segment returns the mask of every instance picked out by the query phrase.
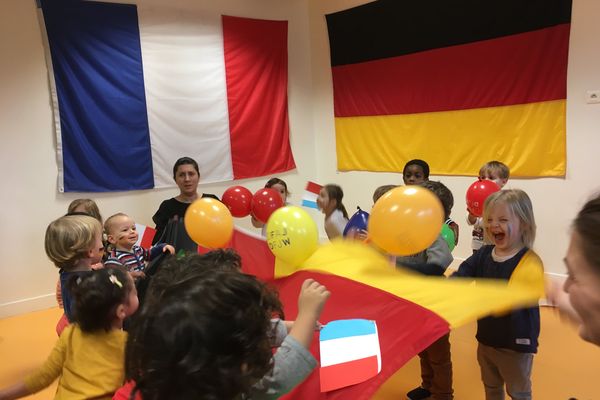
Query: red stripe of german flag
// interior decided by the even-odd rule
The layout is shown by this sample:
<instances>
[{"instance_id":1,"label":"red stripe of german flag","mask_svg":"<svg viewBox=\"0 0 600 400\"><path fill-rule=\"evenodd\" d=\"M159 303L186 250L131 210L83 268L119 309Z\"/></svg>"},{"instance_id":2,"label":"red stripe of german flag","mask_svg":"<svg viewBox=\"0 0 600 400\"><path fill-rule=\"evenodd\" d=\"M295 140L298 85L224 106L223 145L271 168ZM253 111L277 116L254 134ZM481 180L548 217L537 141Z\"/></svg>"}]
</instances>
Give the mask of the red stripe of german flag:
<instances>
[{"instance_id":1,"label":"red stripe of german flag","mask_svg":"<svg viewBox=\"0 0 600 400\"><path fill-rule=\"evenodd\" d=\"M566 75L570 24L561 24L549 28L466 44L447 47L372 61L336 66L332 68L333 76L335 111L335 117L409 114L426 112L458 110L519 104L566 99Z\"/></svg>"}]
</instances>

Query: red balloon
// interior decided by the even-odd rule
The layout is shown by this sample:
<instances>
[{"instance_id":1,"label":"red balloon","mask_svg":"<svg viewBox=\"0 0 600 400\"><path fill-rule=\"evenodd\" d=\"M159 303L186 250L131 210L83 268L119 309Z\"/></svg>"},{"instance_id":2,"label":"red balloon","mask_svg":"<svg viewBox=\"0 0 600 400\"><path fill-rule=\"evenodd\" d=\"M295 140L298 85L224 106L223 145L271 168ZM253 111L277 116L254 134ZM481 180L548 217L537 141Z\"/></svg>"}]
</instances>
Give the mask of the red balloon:
<instances>
[{"instance_id":1,"label":"red balloon","mask_svg":"<svg viewBox=\"0 0 600 400\"><path fill-rule=\"evenodd\" d=\"M222 196L222 203L225 204L230 211L233 217L245 217L251 214L251 210L252 194L250 190L242 186L232 186L225 191Z\"/></svg>"},{"instance_id":2,"label":"red balloon","mask_svg":"<svg viewBox=\"0 0 600 400\"><path fill-rule=\"evenodd\" d=\"M494 181L488 180L478 180L469 187L466 193L467 208L470 213L478 217L480 217L483 213L483 208L485 200L492 194L500 190L500 188Z\"/></svg>"},{"instance_id":3,"label":"red balloon","mask_svg":"<svg viewBox=\"0 0 600 400\"><path fill-rule=\"evenodd\" d=\"M273 212L284 205L283 199L277 190L270 188L264 188L257 191L252 198L251 210L254 217L261 222L266 223Z\"/></svg>"}]
</instances>

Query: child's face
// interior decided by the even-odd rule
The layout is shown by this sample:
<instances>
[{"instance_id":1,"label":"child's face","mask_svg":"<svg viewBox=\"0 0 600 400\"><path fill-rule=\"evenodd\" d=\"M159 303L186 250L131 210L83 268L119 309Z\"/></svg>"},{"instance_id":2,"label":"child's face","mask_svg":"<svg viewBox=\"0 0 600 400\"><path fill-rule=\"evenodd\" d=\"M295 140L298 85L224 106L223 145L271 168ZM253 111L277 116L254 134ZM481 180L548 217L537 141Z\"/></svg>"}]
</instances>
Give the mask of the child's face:
<instances>
[{"instance_id":1,"label":"child's face","mask_svg":"<svg viewBox=\"0 0 600 400\"><path fill-rule=\"evenodd\" d=\"M319 193L319 195L316 201L318 206L319 210L324 211L328 208L330 202L329 195L326 189L322 188Z\"/></svg>"},{"instance_id":2,"label":"child's face","mask_svg":"<svg viewBox=\"0 0 600 400\"><path fill-rule=\"evenodd\" d=\"M284 203L286 202L288 194L286 189L283 185L279 184L275 184L271 186L271 188L277 190L279 193Z\"/></svg>"},{"instance_id":3,"label":"child's face","mask_svg":"<svg viewBox=\"0 0 600 400\"><path fill-rule=\"evenodd\" d=\"M506 203L495 203L490 211L486 222L485 220L485 228L489 238L493 241L496 250L496 254L500 256L505 255L509 255L515 253L524 247L522 239L521 222L518 218L510 209Z\"/></svg>"},{"instance_id":4,"label":"child's face","mask_svg":"<svg viewBox=\"0 0 600 400\"><path fill-rule=\"evenodd\" d=\"M192 164L183 164L178 167L176 172L175 179L176 183L180 190L182 194L187 195L192 195L196 193L199 180L199 175Z\"/></svg>"},{"instance_id":5,"label":"child's face","mask_svg":"<svg viewBox=\"0 0 600 400\"><path fill-rule=\"evenodd\" d=\"M426 180L424 172L421 166L414 164L410 164L412 165L407 166L403 176L404 184L409 185L418 185L422 183Z\"/></svg>"},{"instance_id":6,"label":"child's face","mask_svg":"<svg viewBox=\"0 0 600 400\"><path fill-rule=\"evenodd\" d=\"M128 281L128 285L131 289L128 296L126 300L125 309L126 316L130 316L134 314L137 310L139 306L139 301L136 287L132 277L128 272L127 277Z\"/></svg>"},{"instance_id":7,"label":"child's face","mask_svg":"<svg viewBox=\"0 0 600 400\"><path fill-rule=\"evenodd\" d=\"M507 183L508 179L500 178L497 171L481 171L479 177L479 179L486 180L490 180L494 182L501 188Z\"/></svg>"},{"instance_id":8,"label":"child's face","mask_svg":"<svg viewBox=\"0 0 600 400\"><path fill-rule=\"evenodd\" d=\"M104 253L104 245L102 241L102 234L99 230L95 236L94 244L90 250L89 253L91 264L96 264L100 262Z\"/></svg>"},{"instance_id":9,"label":"child's face","mask_svg":"<svg viewBox=\"0 0 600 400\"><path fill-rule=\"evenodd\" d=\"M126 250L130 250L137 241L138 239L138 235L134 221L129 216L119 216L114 218L111 225L111 230L108 235L108 241L119 249Z\"/></svg>"}]
</instances>

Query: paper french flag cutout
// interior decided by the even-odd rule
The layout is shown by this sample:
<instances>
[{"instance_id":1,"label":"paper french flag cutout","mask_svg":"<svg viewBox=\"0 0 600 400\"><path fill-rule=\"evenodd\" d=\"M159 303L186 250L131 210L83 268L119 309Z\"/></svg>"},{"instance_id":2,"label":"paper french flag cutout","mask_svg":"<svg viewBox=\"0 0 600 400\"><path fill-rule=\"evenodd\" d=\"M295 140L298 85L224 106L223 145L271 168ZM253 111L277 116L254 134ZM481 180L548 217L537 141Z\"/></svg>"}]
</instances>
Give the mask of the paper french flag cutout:
<instances>
[{"instance_id":1,"label":"paper french flag cutout","mask_svg":"<svg viewBox=\"0 0 600 400\"><path fill-rule=\"evenodd\" d=\"M318 209L317 203L316 201L322 187L322 186L314 182L308 181L306 187L305 191L302 197L302 206L310 208Z\"/></svg>"},{"instance_id":2,"label":"paper french flag cutout","mask_svg":"<svg viewBox=\"0 0 600 400\"><path fill-rule=\"evenodd\" d=\"M376 321L361 319L350 319L348 320L338 320L329 322L320 332L320 355L321 359L320 378L321 392L326 392L363 382L377 375L381 370L381 355Z\"/></svg>"},{"instance_id":3,"label":"paper french flag cutout","mask_svg":"<svg viewBox=\"0 0 600 400\"><path fill-rule=\"evenodd\" d=\"M136 229L138 233L138 240L135 244L143 248L148 249L152 246L152 241L156 233L156 230L150 227L144 225L138 224L134 224L136 225Z\"/></svg>"}]
</instances>

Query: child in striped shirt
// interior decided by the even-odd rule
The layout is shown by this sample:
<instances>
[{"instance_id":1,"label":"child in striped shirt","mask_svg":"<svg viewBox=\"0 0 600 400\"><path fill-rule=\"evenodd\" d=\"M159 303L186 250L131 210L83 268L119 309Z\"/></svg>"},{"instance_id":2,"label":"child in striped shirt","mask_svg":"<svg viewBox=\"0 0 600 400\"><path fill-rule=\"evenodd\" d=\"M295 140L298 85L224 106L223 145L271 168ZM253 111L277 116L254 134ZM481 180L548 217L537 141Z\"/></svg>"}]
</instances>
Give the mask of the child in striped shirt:
<instances>
[{"instance_id":1,"label":"child in striped shirt","mask_svg":"<svg viewBox=\"0 0 600 400\"><path fill-rule=\"evenodd\" d=\"M104 229L107 236L107 240L113 249L105 262L105 266L112 266L125 267L131 274L134 279L140 278L145 276L144 272L146 261L150 261L162 252L167 252L174 254L174 247L165 243L158 244L149 249L144 249L136 244L139 236L137 232L135 222L127 215L123 213L118 213L105 220Z\"/></svg>"}]
</instances>

